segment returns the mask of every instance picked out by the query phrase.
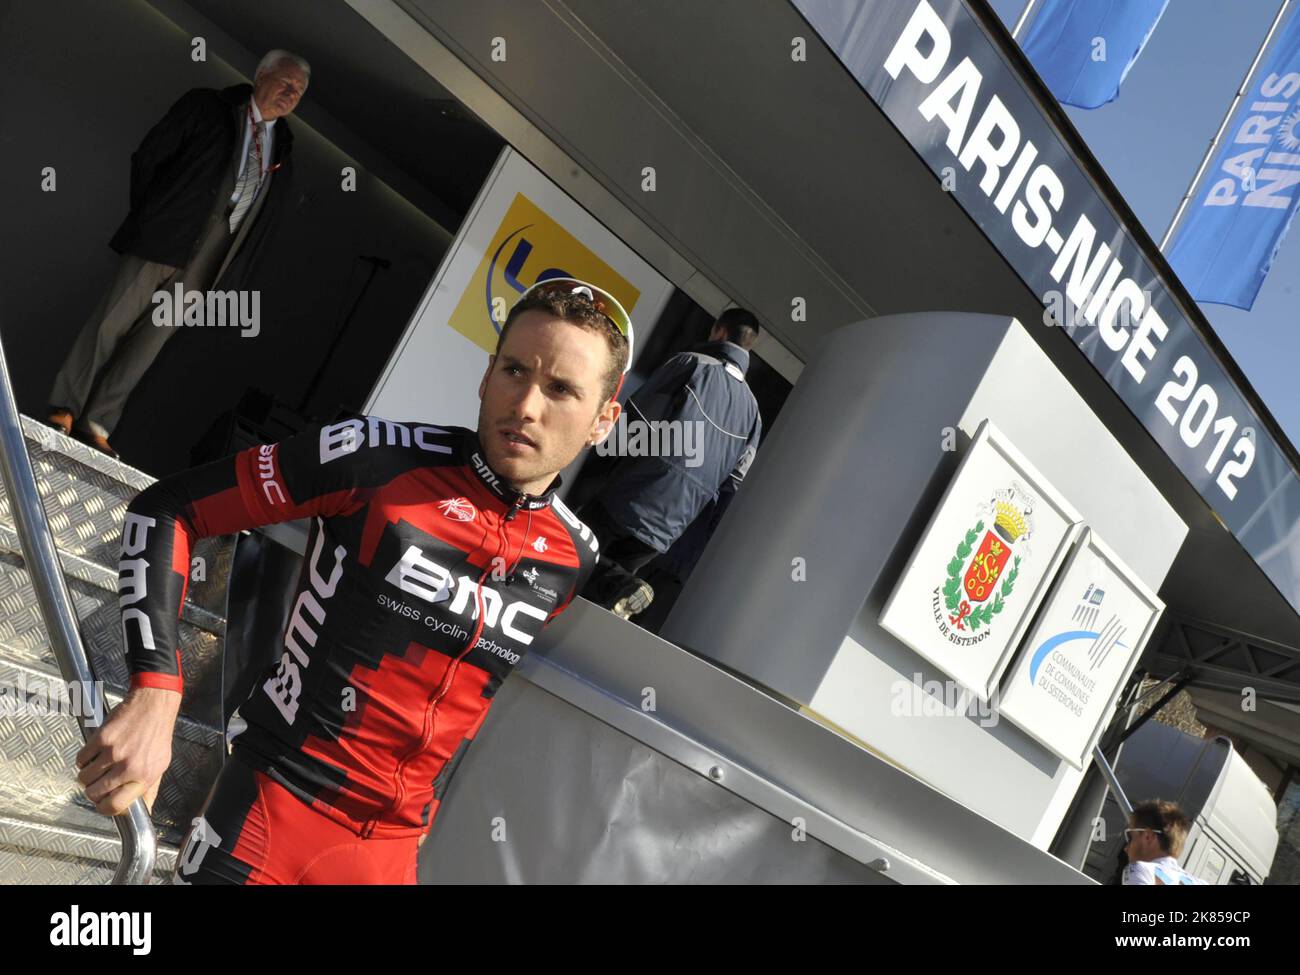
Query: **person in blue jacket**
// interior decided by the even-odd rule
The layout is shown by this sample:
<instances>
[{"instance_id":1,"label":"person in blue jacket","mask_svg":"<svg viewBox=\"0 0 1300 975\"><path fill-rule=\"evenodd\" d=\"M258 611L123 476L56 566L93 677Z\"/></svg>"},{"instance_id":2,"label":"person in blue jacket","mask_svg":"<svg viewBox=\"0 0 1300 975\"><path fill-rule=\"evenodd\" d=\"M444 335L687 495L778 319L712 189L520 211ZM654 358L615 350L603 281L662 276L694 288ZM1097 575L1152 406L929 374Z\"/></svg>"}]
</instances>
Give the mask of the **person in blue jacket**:
<instances>
[{"instance_id":1,"label":"person in blue jacket","mask_svg":"<svg viewBox=\"0 0 1300 975\"><path fill-rule=\"evenodd\" d=\"M667 550L711 503L720 502L719 511L741 484L755 456L763 426L758 403L746 380L750 351L761 332L755 315L743 308L724 310L712 327L707 341L670 357L630 396L620 437L610 439L624 448L599 493L581 509L581 518L600 538L600 562L583 595L627 619L649 607L654 590L637 575L650 561Z\"/></svg>"}]
</instances>

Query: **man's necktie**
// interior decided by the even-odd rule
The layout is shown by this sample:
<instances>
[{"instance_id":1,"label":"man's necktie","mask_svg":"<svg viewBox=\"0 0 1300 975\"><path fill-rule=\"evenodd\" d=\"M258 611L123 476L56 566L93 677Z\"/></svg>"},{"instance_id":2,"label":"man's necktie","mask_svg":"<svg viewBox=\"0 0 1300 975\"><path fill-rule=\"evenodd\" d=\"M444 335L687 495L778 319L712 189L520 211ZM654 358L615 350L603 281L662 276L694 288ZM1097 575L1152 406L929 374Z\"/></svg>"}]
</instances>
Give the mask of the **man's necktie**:
<instances>
[{"instance_id":1,"label":"man's necktie","mask_svg":"<svg viewBox=\"0 0 1300 975\"><path fill-rule=\"evenodd\" d=\"M234 234L256 198L262 179L262 135L265 123L254 123L244 164L243 170L237 183L238 197L229 218L230 233Z\"/></svg>"}]
</instances>

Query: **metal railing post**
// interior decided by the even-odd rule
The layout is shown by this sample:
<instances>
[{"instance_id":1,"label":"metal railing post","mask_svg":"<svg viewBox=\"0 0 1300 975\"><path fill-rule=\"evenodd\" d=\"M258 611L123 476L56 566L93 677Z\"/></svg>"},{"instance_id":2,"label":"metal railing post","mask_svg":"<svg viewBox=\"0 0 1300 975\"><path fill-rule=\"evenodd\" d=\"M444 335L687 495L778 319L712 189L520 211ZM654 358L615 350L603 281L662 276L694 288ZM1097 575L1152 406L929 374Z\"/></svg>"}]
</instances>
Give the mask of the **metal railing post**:
<instances>
[{"instance_id":1,"label":"metal railing post","mask_svg":"<svg viewBox=\"0 0 1300 975\"><path fill-rule=\"evenodd\" d=\"M87 658L43 504L38 493L33 469L23 434L3 347L0 339L0 469L11 506L23 556L62 676L79 705L75 709L84 741L99 727L106 708ZM114 817L122 842L122 855L111 883L139 885L149 882L156 856L156 839L148 811L142 799L136 799L125 814Z\"/></svg>"},{"instance_id":2,"label":"metal railing post","mask_svg":"<svg viewBox=\"0 0 1300 975\"><path fill-rule=\"evenodd\" d=\"M1114 796L1124 815L1126 823L1133 813L1133 808L1100 746L1094 746L1094 759L1109 788Z\"/></svg>"}]
</instances>

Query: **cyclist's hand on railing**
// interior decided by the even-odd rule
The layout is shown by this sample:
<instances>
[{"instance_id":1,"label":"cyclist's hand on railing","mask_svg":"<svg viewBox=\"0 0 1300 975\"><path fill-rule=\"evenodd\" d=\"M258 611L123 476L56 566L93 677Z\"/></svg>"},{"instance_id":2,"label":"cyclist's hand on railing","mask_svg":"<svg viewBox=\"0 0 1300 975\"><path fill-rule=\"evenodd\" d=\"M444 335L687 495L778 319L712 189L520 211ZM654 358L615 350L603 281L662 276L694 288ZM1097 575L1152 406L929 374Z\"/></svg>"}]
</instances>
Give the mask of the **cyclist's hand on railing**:
<instances>
[{"instance_id":1,"label":"cyclist's hand on railing","mask_svg":"<svg viewBox=\"0 0 1300 975\"><path fill-rule=\"evenodd\" d=\"M182 697L178 692L156 688L137 688L130 691L119 705L109 713L104 723L78 753L75 760L80 770L77 777L87 796L102 815L115 816L124 813L135 799L142 797L151 811L163 775L170 763L173 732Z\"/></svg>"}]
</instances>

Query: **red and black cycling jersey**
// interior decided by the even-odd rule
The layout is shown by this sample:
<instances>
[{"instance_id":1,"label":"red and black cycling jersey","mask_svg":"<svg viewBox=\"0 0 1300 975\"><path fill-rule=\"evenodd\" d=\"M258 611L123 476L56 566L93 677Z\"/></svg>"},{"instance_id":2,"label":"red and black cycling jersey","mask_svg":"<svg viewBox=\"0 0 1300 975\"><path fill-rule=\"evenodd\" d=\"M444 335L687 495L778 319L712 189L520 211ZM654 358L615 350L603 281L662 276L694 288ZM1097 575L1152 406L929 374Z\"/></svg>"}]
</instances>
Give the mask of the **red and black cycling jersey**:
<instances>
[{"instance_id":1,"label":"red and black cycling jersey","mask_svg":"<svg viewBox=\"0 0 1300 975\"><path fill-rule=\"evenodd\" d=\"M562 611L586 582L598 559L596 538L554 494L559 476L542 496L520 495L490 470L475 431L362 417L321 427L155 482L129 504L122 539L119 588L125 644L134 686L181 688L178 624L195 539L294 519L311 518L307 548L277 665L269 667L239 710L248 727L233 740L235 754L320 811L364 836L418 834L429 827L450 776L486 715L496 690L550 619Z\"/></svg>"}]
</instances>

